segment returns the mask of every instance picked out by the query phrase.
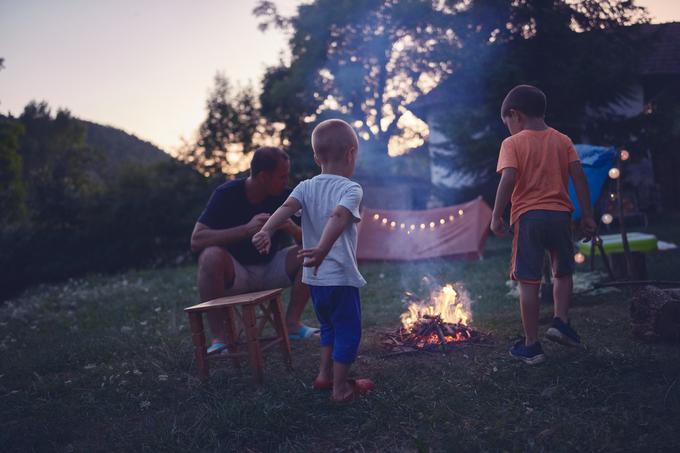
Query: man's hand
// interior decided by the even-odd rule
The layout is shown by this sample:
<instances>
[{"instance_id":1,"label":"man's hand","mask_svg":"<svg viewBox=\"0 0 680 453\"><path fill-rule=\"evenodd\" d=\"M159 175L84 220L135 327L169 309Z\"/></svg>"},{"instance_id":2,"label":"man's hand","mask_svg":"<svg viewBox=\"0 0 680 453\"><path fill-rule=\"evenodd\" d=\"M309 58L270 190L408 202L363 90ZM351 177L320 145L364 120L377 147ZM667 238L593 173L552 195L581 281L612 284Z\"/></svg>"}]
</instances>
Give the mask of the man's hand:
<instances>
[{"instance_id":1,"label":"man's hand","mask_svg":"<svg viewBox=\"0 0 680 453\"><path fill-rule=\"evenodd\" d=\"M271 214L265 213L261 213L255 215L245 226L248 236L252 236L259 231L260 231L263 226L269 218Z\"/></svg>"},{"instance_id":2,"label":"man's hand","mask_svg":"<svg viewBox=\"0 0 680 453\"><path fill-rule=\"evenodd\" d=\"M268 254L270 250L271 246L271 238L270 233L264 230L261 230L255 234L252 238L252 242L258 252L262 255Z\"/></svg>"},{"instance_id":3,"label":"man's hand","mask_svg":"<svg viewBox=\"0 0 680 453\"><path fill-rule=\"evenodd\" d=\"M505 223L502 218L502 217L493 215L492 218L490 228L493 233L500 237L506 236L506 231L507 231Z\"/></svg>"},{"instance_id":4,"label":"man's hand","mask_svg":"<svg viewBox=\"0 0 680 453\"><path fill-rule=\"evenodd\" d=\"M597 225L592 216L586 217L584 216L581 221L580 228L581 226L581 231L584 237L584 242L590 241L592 237L595 233L597 228Z\"/></svg>"},{"instance_id":5,"label":"man's hand","mask_svg":"<svg viewBox=\"0 0 680 453\"><path fill-rule=\"evenodd\" d=\"M292 219L288 219L278 227L278 230L284 230L289 232L292 231L292 228L297 226Z\"/></svg>"},{"instance_id":6,"label":"man's hand","mask_svg":"<svg viewBox=\"0 0 680 453\"><path fill-rule=\"evenodd\" d=\"M299 251L297 256L304 259L303 266L306 267L313 267L313 275L316 276L320 265L328 254L328 250L324 250L317 247L317 248L302 250Z\"/></svg>"}]
</instances>

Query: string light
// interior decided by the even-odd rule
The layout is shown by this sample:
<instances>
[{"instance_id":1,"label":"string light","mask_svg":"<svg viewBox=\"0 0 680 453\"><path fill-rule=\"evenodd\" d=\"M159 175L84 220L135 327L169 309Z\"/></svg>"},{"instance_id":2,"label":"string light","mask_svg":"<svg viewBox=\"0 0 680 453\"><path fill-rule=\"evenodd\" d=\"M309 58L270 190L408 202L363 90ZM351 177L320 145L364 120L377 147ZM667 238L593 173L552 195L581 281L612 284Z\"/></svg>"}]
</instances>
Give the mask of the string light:
<instances>
[{"instance_id":1,"label":"string light","mask_svg":"<svg viewBox=\"0 0 680 453\"><path fill-rule=\"evenodd\" d=\"M615 168L611 168L608 172L609 177L614 180L619 178L620 174L620 170L618 168L614 167Z\"/></svg>"},{"instance_id":2,"label":"string light","mask_svg":"<svg viewBox=\"0 0 680 453\"><path fill-rule=\"evenodd\" d=\"M602 215L601 219L604 224L611 224L613 220L613 216L611 214L607 213L606 213Z\"/></svg>"},{"instance_id":3,"label":"string light","mask_svg":"<svg viewBox=\"0 0 680 453\"><path fill-rule=\"evenodd\" d=\"M616 194L614 193L610 193L609 196L610 200L614 201L615 199L616 201Z\"/></svg>"},{"instance_id":4,"label":"string light","mask_svg":"<svg viewBox=\"0 0 680 453\"><path fill-rule=\"evenodd\" d=\"M626 150L621 150L620 153L620 159L623 161L627 161L630 157L630 153Z\"/></svg>"},{"instance_id":5,"label":"string light","mask_svg":"<svg viewBox=\"0 0 680 453\"><path fill-rule=\"evenodd\" d=\"M584 263L586 258L585 257L582 253L579 252L574 255L574 261L578 264L582 264Z\"/></svg>"},{"instance_id":6,"label":"string light","mask_svg":"<svg viewBox=\"0 0 680 453\"><path fill-rule=\"evenodd\" d=\"M400 230L404 230L409 235L414 232L419 228L421 230L425 230L429 227L431 231L435 230L438 226L443 226L447 223L446 217L442 217L437 221L436 219L418 224L408 224L404 222L399 222L398 219L390 219L387 217L383 217L378 213L374 213L372 216L374 220L387 227L393 230L397 229L397 224ZM455 217L453 214L448 216L449 221L454 223ZM464 213L463 209L459 209L457 212L461 217Z\"/></svg>"}]
</instances>

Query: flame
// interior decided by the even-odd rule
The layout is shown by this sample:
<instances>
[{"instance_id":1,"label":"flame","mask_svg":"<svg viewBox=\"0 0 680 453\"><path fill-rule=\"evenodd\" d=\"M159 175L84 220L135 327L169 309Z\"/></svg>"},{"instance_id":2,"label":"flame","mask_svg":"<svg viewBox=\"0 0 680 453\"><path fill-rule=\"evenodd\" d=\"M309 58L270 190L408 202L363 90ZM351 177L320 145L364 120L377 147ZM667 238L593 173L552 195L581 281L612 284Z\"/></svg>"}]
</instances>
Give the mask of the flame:
<instances>
[{"instance_id":1,"label":"flame","mask_svg":"<svg viewBox=\"0 0 680 453\"><path fill-rule=\"evenodd\" d=\"M468 321L470 320L469 299L462 294L458 293L450 283L443 287L432 292L428 301L420 301L410 303L406 311L400 316L402 324L405 329L409 329L419 320L426 316L440 316L443 322L447 323L467 325ZM459 341L463 339L462 334L458 333L455 338L451 337L451 341Z\"/></svg>"}]
</instances>

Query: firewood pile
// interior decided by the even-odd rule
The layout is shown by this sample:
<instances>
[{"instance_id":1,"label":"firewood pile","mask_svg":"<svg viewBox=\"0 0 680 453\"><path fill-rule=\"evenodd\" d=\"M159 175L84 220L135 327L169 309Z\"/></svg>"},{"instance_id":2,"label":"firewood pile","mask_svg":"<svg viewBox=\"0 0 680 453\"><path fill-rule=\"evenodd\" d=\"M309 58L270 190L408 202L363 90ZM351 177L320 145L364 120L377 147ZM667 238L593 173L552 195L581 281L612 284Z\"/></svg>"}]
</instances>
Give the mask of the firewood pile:
<instances>
[{"instance_id":1,"label":"firewood pile","mask_svg":"<svg viewBox=\"0 0 680 453\"><path fill-rule=\"evenodd\" d=\"M489 336L460 323L444 323L439 315L425 315L420 319L409 329L402 327L393 332L383 334L382 343L386 349L398 353L420 350L432 352L447 352L468 347L474 345L491 346L491 341Z\"/></svg>"}]
</instances>

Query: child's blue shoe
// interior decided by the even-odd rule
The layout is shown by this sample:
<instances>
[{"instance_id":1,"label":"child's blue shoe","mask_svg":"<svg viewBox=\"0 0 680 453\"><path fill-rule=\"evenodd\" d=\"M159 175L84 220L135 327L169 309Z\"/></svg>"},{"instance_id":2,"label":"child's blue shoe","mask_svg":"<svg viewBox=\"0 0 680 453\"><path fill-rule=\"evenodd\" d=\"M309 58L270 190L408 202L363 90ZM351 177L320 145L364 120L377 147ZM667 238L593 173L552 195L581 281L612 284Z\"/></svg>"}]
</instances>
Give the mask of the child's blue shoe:
<instances>
[{"instance_id":1,"label":"child's blue shoe","mask_svg":"<svg viewBox=\"0 0 680 453\"><path fill-rule=\"evenodd\" d=\"M526 347L524 339L520 339L509 351L510 355L515 358L521 360L529 365L533 365L541 363L545 361L545 356L539 341L537 341L532 345Z\"/></svg>"},{"instance_id":2,"label":"child's blue shoe","mask_svg":"<svg viewBox=\"0 0 680 453\"><path fill-rule=\"evenodd\" d=\"M579 336L569 323L564 323L560 318L554 317L551 326L546 333L546 337L552 341L571 347L583 348L581 341Z\"/></svg>"}]
</instances>

